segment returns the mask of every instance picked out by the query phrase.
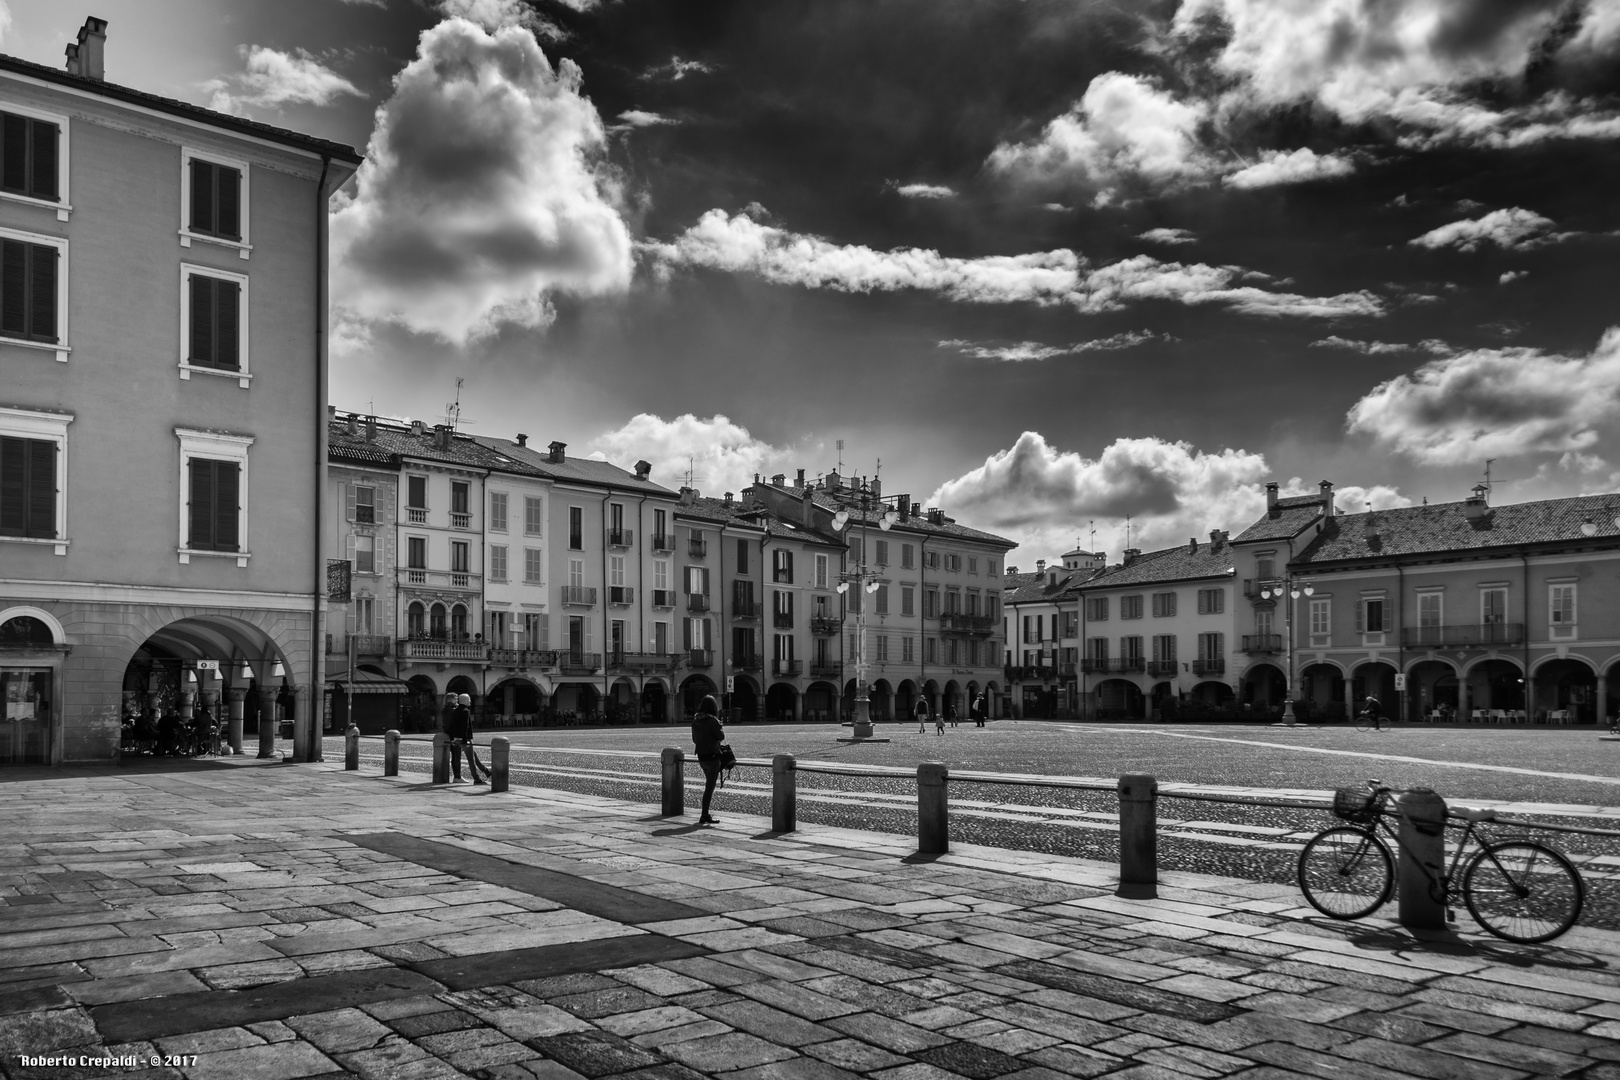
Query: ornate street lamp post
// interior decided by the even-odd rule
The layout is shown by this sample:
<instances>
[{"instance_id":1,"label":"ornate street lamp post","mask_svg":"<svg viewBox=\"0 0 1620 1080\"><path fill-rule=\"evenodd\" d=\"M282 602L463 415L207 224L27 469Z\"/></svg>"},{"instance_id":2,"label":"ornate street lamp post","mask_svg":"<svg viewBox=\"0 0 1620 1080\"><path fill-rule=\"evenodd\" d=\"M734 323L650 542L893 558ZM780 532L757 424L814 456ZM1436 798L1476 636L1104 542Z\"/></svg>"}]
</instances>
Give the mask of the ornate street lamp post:
<instances>
[{"instance_id":1,"label":"ornate street lamp post","mask_svg":"<svg viewBox=\"0 0 1620 1080\"><path fill-rule=\"evenodd\" d=\"M852 724L852 737L858 740L871 738L873 734L870 712L866 627L868 600L856 594L856 614L857 638L855 712ZM869 596L879 589L878 574L867 569L867 534L874 498L868 485L863 481L858 493L859 498L861 534L860 558L857 570L841 572L837 592L846 595L853 584ZM880 529L886 531L890 529L897 515L893 507L885 507L876 520ZM851 510L846 507L833 516L832 525L842 533L851 523Z\"/></svg>"},{"instance_id":2,"label":"ornate street lamp post","mask_svg":"<svg viewBox=\"0 0 1620 1080\"><path fill-rule=\"evenodd\" d=\"M1288 726L1298 726L1294 710L1294 637L1293 602L1284 603L1286 632L1285 704L1283 722ZM1286 575L1284 577L1263 583L1260 595L1264 598L1283 601L1285 596L1296 602L1302 593L1308 597L1314 593L1314 584L1310 581Z\"/></svg>"}]
</instances>

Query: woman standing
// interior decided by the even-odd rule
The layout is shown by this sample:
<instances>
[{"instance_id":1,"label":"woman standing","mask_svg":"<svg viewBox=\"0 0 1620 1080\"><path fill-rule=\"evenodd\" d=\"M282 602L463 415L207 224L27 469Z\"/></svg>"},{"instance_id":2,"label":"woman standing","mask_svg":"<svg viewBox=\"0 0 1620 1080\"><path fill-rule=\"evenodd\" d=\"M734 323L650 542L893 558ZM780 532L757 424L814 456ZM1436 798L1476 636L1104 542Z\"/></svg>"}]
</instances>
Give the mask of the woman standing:
<instances>
[{"instance_id":1,"label":"woman standing","mask_svg":"<svg viewBox=\"0 0 1620 1080\"><path fill-rule=\"evenodd\" d=\"M704 696L692 721L692 736L698 761L705 777L700 824L716 824L715 819L710 814L711 801L721 768L721 748L724 742L723 726L718 716L718 704L713 696Z\"/></svg>"}]
</instances>

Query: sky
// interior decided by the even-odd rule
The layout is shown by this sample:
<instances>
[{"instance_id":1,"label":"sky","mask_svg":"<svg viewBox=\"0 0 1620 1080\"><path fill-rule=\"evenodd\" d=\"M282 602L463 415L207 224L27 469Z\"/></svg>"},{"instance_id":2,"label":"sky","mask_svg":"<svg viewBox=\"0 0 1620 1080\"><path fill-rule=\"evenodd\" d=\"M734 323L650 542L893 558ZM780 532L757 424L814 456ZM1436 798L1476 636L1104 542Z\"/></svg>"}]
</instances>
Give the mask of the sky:
<instances>
[{"instance_id":1,"label":"sky","mask_svg":"<svg viewBox=\"0 0 1620 1080\"><path fill-rule=\"evenodd\" d=\"M93 10L35 0L0 0L0 51L53 65L87 13L108 19L108 80L346 142L368 155L360 176L333 202L333 402L341 409L442 421L459 388L463 430L568 443L569 453L654 463L654 480L719 496L765 473L881 475L883 488L1020 543L1013 564L1088 549L1157 548L1249 523L1263 508L1267 480L1299 494L1332 480L1344 512L1464 498L1490 465L1496 503L1620 488L1620 62L1620 0L208 0L97 0Z\"/></svg>"}]
</instances>

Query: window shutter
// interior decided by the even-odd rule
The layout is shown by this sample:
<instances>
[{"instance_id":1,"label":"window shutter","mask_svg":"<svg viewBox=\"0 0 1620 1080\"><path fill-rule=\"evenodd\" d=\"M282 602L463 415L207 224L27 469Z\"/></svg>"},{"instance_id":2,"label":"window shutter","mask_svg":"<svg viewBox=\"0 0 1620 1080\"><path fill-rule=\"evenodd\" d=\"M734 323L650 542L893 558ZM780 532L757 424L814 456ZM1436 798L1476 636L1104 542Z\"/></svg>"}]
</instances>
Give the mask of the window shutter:
<instances>
[{"instance_id":1,"label":"window shutter","mask_svg":"<svg viewBox=\"0 0 1620 1080\"><path fill-rule=\"evenodd\" d=\"M1200 590L1197 595L1197 608L1198 614L1208 614L1208 591Z\"/></svg>"},{"instance_id":2,"label":"window shutter","mask_svg":"<svg viewBox=\"0 0 1620 1080\"><path fill-rule=\"evenodd\" d=\"M239 551L239 493L240 467L233 462L215 461L214 465L215 473L215 495L216 505L214 535L216 549L224 551Z\"/></svg>"},{"instance_id":3,"label":"window shutter","mask_svg":"<svg viewBox=\"0 0 1620 1080\"><path fill-rule=\"evenodd\" d=\"M701 568L701 577L702 595L706 596L710 595L710 573L709 568Z\"/></svg>"},{"instance_id":4,"label":"window shutter","mask_svg":"<svg viewBox=\"0 0 1620 1080\"><path fill-rule=\"evenodd\" d=\"M683 628L684 648L688 650L695 648L693 640L693 628L696 621L691 618L683 619Z\"/></svg>"},{"instance_id":5,"label":"window shutter","mask_svg":"<svg viewBox=\"0 0 1620 1080\"><path fill-rule=\"evenodd\" d=\"M58 130L56 125L36 120L31 125L32 160L31 194L38 198L53 200L58 199L57 172L57 146Z\"/></svg>"},{"instance_id":6,"label":"window shutter","mask_svg":"<svg viewBox=\"0 0 1620 1080\"><path fill-rule=\"evenodd\" d=\"M220 368L239 369L239 317L240 283L216 279L213 290L216 298L215 329L216 334L215 353L215 362Z\"/></svg>"},{"instance_id":7,"label":"window shutter","mask_svg":"<svg viewBox=\"0 0 1620 1080\"><path fill-rule=\"evenodd\" d=\"M56 443L43 440L28 440L25 444L28 448L28 520L25 536L49 539L56 537Z\"/></svg>"},{"instance_id":8,"label":"window shutter","mask_svg":"<svg viewBox=\"0 0 1620 1080\"><path fill-rule=\"evenodd\" d=\"M6 240L0 243L0 274L4 274L0 286L0 332L14 336L25 336L27 332L27 244L18 241Z\"/></svg>"},{"instance_id":9,"label":"window shutter","mask_svg":"<svg viewBox=\"0 0 1620 1080\"><path fill-rule=\"evenodd\" d=\"M30 289L30 317L29 336L35 340L57 341L57 266L59 255L55 246L31 244Z\"/></svg>"},{"instance_id":10,"label":"window shutter","mask_svg":"<svg viewBox=\"0 0 1620 1080\"><path fill-rule=\"evenodd\" d=\"M785 566L786 574L785 581L790 583L794 580L793 567L793 552L788 550L785 554Z\"/></svg>"},{"instance_id":11,"label":"window shutter","mask_svg":"<svg viewBox=\"0 0 1620 1080\"><path fill-rule=\"evenodd\" d=\"M240 239L240 227L239 216L241 176L239 170L215 165L214 170L217 180L217 218L214 229L221 235L233 239Z\"/></svg>"},{"instance_id":12,"label":"window shutter","mask_svg":"<svg viewBox=\"0 0 1620 1080\"><path fill-rule=\"evenodd\" d=\"M9 190L25 191L27 186L28 119L24 117L8 113L4 115L3 146L3 164L0 168L0 185Z\"/></svg>"},{"instance_id":13,"label":"window shutter","mask_svg":"<svg viewBox=\"0 0 1620 1080\"><path fill-rule=\"evenodd\" d=\"M592 651L593 621L589 618L585 618L582 622L584 633L584 652L588 653Z\"/></svg>"},{"instance_id":14,"label":"window shutter","mask_svg":"<svg viewBox=\"0 0 1620 1080\"><path fill-rule=\"evenodd\" d=\"M190 279L190 363L211 366L217 361L214 347L214 323L213 290L214 280L202 275L193 275Z\"/></svg>"},{"instance_id":15,"label":"window shutter","mask_svg":"<svg viewBox=\"0 0 1620 1080\"><path fill-rule=\"evenodd\" d=\"M352 569L356 563L356 550L357 546L356 537L351 531L346 538L346 559L351 565Z\"/></svg>"},{"instance_id":16,"label":"window shutter","mask_svg":"<svg viewBox=\"0 0 1620 1080\"><path fill-rule=\"evenodd\" d=\"M197 231L214 232L214 186L215 182L214 167L211 163L193 159L191 163L191 228Z\"/></svg>"},{"instance_id":17,"label":"window shutter","mask_svg":"<svg viewBox=\"0 0 1620 1080\"><path fill-rule=\"evenodd\" d=\"M24 535L27 527L27 511L25 491L27 482L25 455L26 440L18 438L0 438L0 534L19 536Z\"/></svg>"},{"instance_id":18,"label":"window shutter","mask_svg":"<svg viewBox=\"0 0 1620 1080\"><path fill-rule=\"evenodd\" d=\"M1354 605L1355 611L1355 632L1359 633L1363 632L1365 623L1364 615L1365 607L1365 602L1361 602Z\"/></svg>"},{"instance_id":19,"label":"window shutter","mask_svg":"<svg viewBox=\"0 0 1620 1080\"><path fill-rule=\"evenodd\" d=\"M357 489L356 485L352 484L345 485L346 497L346 520L352 522L356 520Z\"/></svg>"},{"instance_id":20,"label":"window shutter","mask_svg":"<svg viewBox=\"0 0 1620 1080\"><path fill-rule=\"evenodd\" d=\"M211 461L194 457L189 463L190 487L188 547L204 551L212 547L212 519L214 500L214 476Z\"/></svg>"}]
</instances>

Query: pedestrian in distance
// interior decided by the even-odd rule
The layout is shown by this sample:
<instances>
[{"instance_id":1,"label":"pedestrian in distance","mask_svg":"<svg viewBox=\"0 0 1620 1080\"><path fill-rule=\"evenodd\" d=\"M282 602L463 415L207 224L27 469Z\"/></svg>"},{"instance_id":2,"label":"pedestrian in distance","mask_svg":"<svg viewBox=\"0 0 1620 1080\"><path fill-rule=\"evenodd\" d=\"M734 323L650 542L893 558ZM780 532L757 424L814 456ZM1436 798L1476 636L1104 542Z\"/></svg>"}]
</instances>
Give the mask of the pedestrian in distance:
<instances>
[{"instance_id":1,"label":"pedestrian in distance","mask_svg":"<svg viewBox=\"0 0 1620 1080\"><path fill-rule=\"evenodd\" d=\"M976 698L974 704L974 709L976 725L980 727L984 727L987 719L987 703L985 695L981 692Z\"/></svg>"},{"instance_id":2,"label":"pedestrian in distance","mask_svg":"<svg viewBox=\"0 0 1620 1080\"><path fill-rule=\"evenodd\" d=\"M919 723L919 734L926 734L926 725L930 710L926 699L919 698L914 709L914 713Z\"/></svg>"},{"instance_id":3,"label":"pedestrian in distance","mask_svg":"<svg viewBox=\"0 0 1620 1080\"><path fill-rule=\"evenodd\" d=\"M474 749L470 694L459 694L455 708L450 711L447 726L452 758L454 782L458 783L465 782L461 775L461 755L465 753L472 783L477 786L486 783L488 772L478 759ZM484 778L479 777L482 771Z\"/></svg>"},{"instance_id":4,"label":"pedestrian in distance","mask_svg":"<svg viewBox=\"0 0 1620 1080\"><path fill-rule=\"evenodd\" d=\"M1368 721L1372 729L1376 731L1381 729L1382 716L1380 704L1376 696L1370 695L1364 700L1363 715Z\"/></svg>"},{"instance_id":5,"label":"pedestrian in distance","mask_svg":"<svg viewBox=\"0 0 1620 1080\"><path fill-rule=\"evenodd\" d=\"M946 715L944 711L935 710L933 714L936 730L936 736L943 736L945 732L945 719Z\"/></svg>"},{"instance_id":6,"label":"pedestrian in distance","mask_svg":"<svg viewBox=\"0 0 1620 1080\"><path fill-rule=\"evenodd\" d=\"M946 715L950 725L953 729L958 726L958 713L954 702L947 705L946 711Z\"/></svg>"},{"instance_id":7,"label":"pedestrian in distance","mask_svg":"<svg viewBox=\"0 0 1620 1080\"><path fill-rule=\"evenodd\" d=\"M718 715L718 703L711 694L703 698L692 720L691 731L697 758L705 780L699 824L717 824L710 812L713 795L720 773L725 738L723 725Z\"/></svg>"}]
</instances>

